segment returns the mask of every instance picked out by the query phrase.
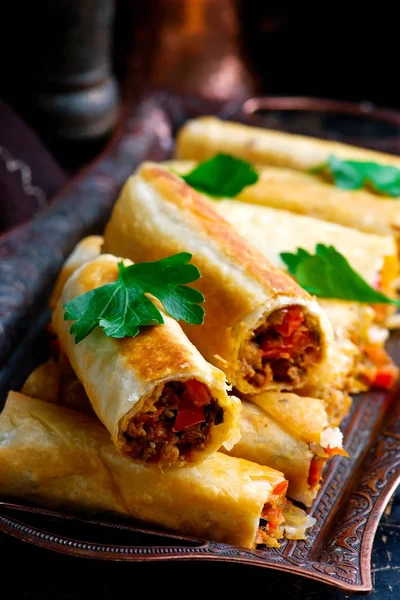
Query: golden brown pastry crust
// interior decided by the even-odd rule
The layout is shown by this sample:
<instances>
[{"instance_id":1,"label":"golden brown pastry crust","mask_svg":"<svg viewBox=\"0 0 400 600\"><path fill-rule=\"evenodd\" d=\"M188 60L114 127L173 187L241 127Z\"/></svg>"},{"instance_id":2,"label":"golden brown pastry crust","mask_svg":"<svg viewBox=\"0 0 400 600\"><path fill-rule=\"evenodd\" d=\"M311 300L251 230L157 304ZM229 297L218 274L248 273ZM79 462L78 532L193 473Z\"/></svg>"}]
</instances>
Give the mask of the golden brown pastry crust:
<instances>
[{"instance_id":1,"label":"golden brown pastry crust","mask_svg":"<svg viewBox=\"0 0 400 600\"><path fill-rule=\"evenodd\" d=\"M344 190L324 181L320 178L307 173L288 168L257 165L259 180L254 184L246 187L237 195L236 200L249 203L262 205L306 215L366 232L385 236L393 235L396 239L400 255L400 215L398 199L393 199L383 196L378 196L366 190ZM173 160L162 163L180 174L186 174L196 166L196 161L186 160Z\"/></svg>"},{"instance_id":2,"label":"golden brown pastry crust","mask_svg":"<svg viewBox=\"0 0 400 600\"><path fill-rule=\"evenodd\" d=\"M93 235L82 239L76 246L63 265L56 282L50 299L50 306L51 310L54 310L63 290L65 283L73 272L83 264L88 261L93 259L101 253L101 249L103 242L103 236Z\"/></svg>"},{"instance_id":3,"label":"golden brown pastry crust","mask_svg":"<svg viewBox=\"0 0 400 600\"><path fill-rule=\"evenodd\" d=\"M293 305L302 306L318 332L322 348L321 363L325 360L332 333L329 323L315 300L289 277L279 269L273 266L230 225L217 214L211 202L166 169L152 163L144 163L136 174L127 181L117 202L105 231L104 251L129 257L138 262L160 259L175 253L185 251L193 255L192 261L200 270L202 277L193 285L205 295L205 323L201 326L182 324L184 330L208 361L223 369L229 381L244 393L254 393L260 390L246 380L243 371L243 364L239 357L241 350L254 331L274 310ZM284 385L273 381L269 386L275 389ZM316 363L315 372L320 367Z\"/></svg>"},{"instance_id":4,"label":"golden brown pastry crust","mask_svg":"<svg viewBox=\"0 0 400 600\"><path fill-rule=\"evenodd\" d=\"M310 216L295 214L289 211L265 206L250 204L237 200L222 200L214 203L216 210L245 238L251 240L254 245L274 266L286 270L286 266L280 256L280 252L295 252L300 247L313 253L318 243L334 246L348 260L350 264L371 286L375 286L379 279L384 279L382 291L392 297L396 297L396 285L400 271L400 267L395 240L392 235L382 235L370 234L334 223L319 220ZM396 310L388 305L385 309L390 313Z\"/></svg>"},{"instance_id":5,"label":"golden brown pastry crust","mask_svg":"<svg viewBox=\"0 0 400 600\"><path fill-rule=\"evenodd\" d=\"M277 131L221 120L215 117L203 116L186 122L177 135L175 154L178 159L202 160L213 157L217 152L226 152L240 157L255 163L266 165L272 165L307 171L324 163L331 154L347 160L370 161L386 165L391 165L400 168L400 157L333 141L319 139L312 137Z\"/></svg>"},{"instance_id":6,"label":"golden brown pastry crust","mask_svg":"<svg viewBox=\"0 0 400 600\"><path fill-rule=\"evenodd\" d=\"M226 259L235 263L240 262L244 270L263 287L274 294L281 293L291 296L306 295L303 289L293 281L289 281L282 271L267 263L256 249L248 245L244 238L239 237L234 228L224 219L219 216L210 202L181 179L166 169L155 164L144 164L140 170L140 175L164 198L169 202L179 207L184 213L186 218L190 219L192 226L202 230L204 237L211 238L224 254ZM107 240L105 240L105 250L107 247Z\"/></svg>"},{"instance_id":7,"label":"golden brown pastry crust","mask_svg":"<svg viewBox=\"0 0 400 600\"><path fill-rule=\"evenodd\" d=\"M199 352L188 339L177 322L163 312L164 325L143 328L135 338L109 339L99 327L77 345L70 333L71 322L64 320L64 305L74 297L116 280L118 273L117 266L119 259L110 255L102 255L84 264L68 279L53 315L53 326L75 372L82 383L97 415L109 431L116 447L123 453L129 452L126 442L125 435L133 418L159 398L166 383L194 379L206 385L212 397L223 411L223 418L220 424L212 424L210 434L204 447L195 450L186 456L180 455L173 464L181 465L187 460L194 462L202 460L211 453L219 449L222 444L232 445L238 438L239 426L240 402L233 396L228 396L226 379L222 371L206 362Z\"/></svg>"},{"instance_id":8,"label":"golden brown pastry crust","mask_svg":"<svg viewBox=\"0 0 400 600\"><path fill-rule=\"evenodd\" d=\"M319 444L322 431L329 426L325 403L317 398L307 397L301 397L293 393L271 392L267 392L256 395L246 399L256 404L276 420L283 424L296 438L304 441L308 444L315 443Z\"/></svg>"}]
</instances>

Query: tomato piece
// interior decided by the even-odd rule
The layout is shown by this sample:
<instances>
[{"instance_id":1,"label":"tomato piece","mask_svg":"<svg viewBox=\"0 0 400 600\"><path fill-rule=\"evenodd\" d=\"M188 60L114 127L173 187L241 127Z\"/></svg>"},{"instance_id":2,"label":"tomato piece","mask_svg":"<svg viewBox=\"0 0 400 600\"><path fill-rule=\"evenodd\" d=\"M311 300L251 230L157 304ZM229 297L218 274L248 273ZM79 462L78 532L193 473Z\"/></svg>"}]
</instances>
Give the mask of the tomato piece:
<instances>
[{"instance_id":1,"label":"tomato piece","mask_svg":"<svg viewBox=\"0 0 400 600\"><path fill-rule=\"evenodd\" d=\"M372 386L375 387L386 389L388 390L392 388L395 383L397 379L397 373L395 368L390 369L389 365L388 368L380 370L376 375L372 383Z\"/></svg>"},{"instance_id":2,"label":"tomato piece","mask_svg":"<svg viewBox=\"0 0 400 600\"><path fill-rule=\"evenodd\" d=\"M290 354L293 349L293 343L291 338L283 338L275 339L267 333L261 338L260 347L262 351L263 356L270 358L285 358L281 355L286 353Z\"/></svg>"},{"instance_id":3,"label":"tomato piece","mask_svg":"<svg viewBox=\"0 0 400 600\"><path fill-rule=\"evenodd\" d=\"M195 406L201 407L209 403L211 399L211 396L206 385L200 382L193 379L189 380L185 383L185 390L183 396L187 400L189 395L192 402Z\"/></svg>"},{"instance_id":4,"label":"tomato piece","mask_svg":"<svg viewBox=\"0 0 400 600\"><path fill-rule=\"evenodd\" d=\"M284 337L290 337L298 328L304 321L304 316L302 307L293 306L288 308L282 323L274 325L274 329Z\"/></svg>"},{"instance_id":5,"label":"tomato piece","mask_svg":"<svg viewBox=\"0 0 400 600\"><path fill-rule=\"evenodd\" d=\"M183 430L205 421L204 409L200 407L192 406L194 407L180 408L178 411L172 430L175 432Z\"/></svg>"},{"instance_id":6,"label":"tomato piece","mask_svg":"<svg viewBox=\"0 0 400 600\"><path fill-rule=\"evenodd\" d=\"M190 380L185 383L185 388L181 398L177 414L173 428L174 433L188 428L192 426L205 421L204 405L210 404L211 396L206 385L195 380Z\"/></svg>"},{"instance_id":7,"label":"tomato piece","mask_svg":"<svg viewBox=\"0 0 400 600\"><path fill-rule=\"evenodd\" d=\"M282 343L280 346L269 347L262 351L262 356L271 359L291 359L291 353L293 349L293 345L287 345Z\"/></svg>"},{"instance_id":8,"label":"tomato piece","mask_svg":"<svg viewBox=\"0 0 400 600\"><path fill-rule=\"evenodd\" d=\"M314 456L311 462L307 482L311 489L315 488L320 482L322 474L323 468L326 462L325 458Z\"/></svg>"},{"instance_id":9,"label":"tomato piece","mask_svg":"<svg viewBox=\"0 0 400 600\"><path fill-rule=\"evenodd\" d=\"M299 329L293 335L291 339L291 343L292 342L294 346L298 346L305 347L308 345L312 344L313 340L313 336L312 336L311 332L307 331L308 330L303 331Z\"/></svg>"},{"instance_id":10,"label":"tomato piece","mask_svg":"<svg viewBox=\"0 0 400 600\"><path fill-rule=\"evenodd\" d=\"M288 486L288 481L284 480L276 485L273 490L272 493L272 494L277 495L281 495L285 494Z\"/></svg>"},{"instance_id":11,"label":"tomato piece","mask_svg":"<svg viewBox=\"0 0 400 600\"><path fill-rule=\"evenodd\" d=\"M263 512L263 516L268 522L269 529L276 530L280 524L284 522L285 518L284 518L282 509L279 507L270 507Z\"/></svg>"},{"instance_id":12,"label":"tomato piece","mask_svg":"<svg viewBox=\"0 0 400 600\"><path fill-rule=\"evenodd\" d=\"M298 321L296 325L296 330L288 336L283 336L276 339L267 332L261 339L260 346L263 356L270 359L274 359L285 358L289 359L302 353L307 346L313 346L314 341L311 333ZM276 329L281 326L273 326Z\"/></svg>"}]
</instances>

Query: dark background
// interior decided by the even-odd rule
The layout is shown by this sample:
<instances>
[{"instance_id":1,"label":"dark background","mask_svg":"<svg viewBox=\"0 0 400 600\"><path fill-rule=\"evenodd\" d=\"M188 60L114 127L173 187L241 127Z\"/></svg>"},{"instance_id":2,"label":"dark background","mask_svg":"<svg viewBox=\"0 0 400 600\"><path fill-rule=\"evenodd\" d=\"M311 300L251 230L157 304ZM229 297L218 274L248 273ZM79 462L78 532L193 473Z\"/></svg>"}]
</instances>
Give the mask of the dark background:
<instances>
[{"instance_id":1,"label":"dark background","mask_svg":"<svg viewBox=\"0 0 400 600\"><path fill-rule=\"evenodd\" d=\"M351 3L331 4L293 3L244 0L83 0L75 4L68 0L38 0L24 3L7 3L0 24L1 71L0 94L32 125L63 164L71 166L70 144L62 138L61 149L49 111L37 106L38 95L45 92L49 94L64 93L80 86L97 88L102 78L91 77L95 70L109 67L116 77L122 98L135 100L146 86L169 87L178 91L189 91L220 99L250 96L254 94L304 96L374 103L382 107L399 108L400 94L398 75L398 7L383 2L355 10ZM95 156L105 142L104 136L89 136L92 144L80 142L80 155L73 166L77 168ZM109 23L109 31L104 30L104 22Z\"/></svg>"}]
</instances>

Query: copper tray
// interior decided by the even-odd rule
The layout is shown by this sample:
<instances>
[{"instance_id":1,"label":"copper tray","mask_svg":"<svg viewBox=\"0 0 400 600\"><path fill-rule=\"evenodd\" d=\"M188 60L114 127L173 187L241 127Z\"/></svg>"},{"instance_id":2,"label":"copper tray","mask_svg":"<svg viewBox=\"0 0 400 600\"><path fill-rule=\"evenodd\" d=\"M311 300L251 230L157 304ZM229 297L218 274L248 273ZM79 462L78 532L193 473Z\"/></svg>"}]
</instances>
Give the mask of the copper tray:
<instances>
[{"instance_id":1,"label":"copper tray","mask_svg":"<svg viewBox=\"0 0 400 600\"><path fill-rule=\"evenodd\" d=\"M310 512L318 520L305 541L286 541L281 548L251 551L228 545L173 534L130 521L97 514L86 518L50 511L0 498L0 530L34 545L75 556L117 561L170 561L201 560L253 565L293 573L329 584L348 592L369 592L372 588L370 561L374 536L380 518L400 479L400 389L390 393L374 392L355 398L351 413L343 425L345 444L351 459L337 457L330 461L319 496ZM288 126L282 111L315 110L316 115L334 111L347 115L364 115L363 106L339 105L328 100L325 104L307 99L254 99L243 104L216 104L197 97L178 97L160 90L146 96L134 107L126 106L119 129L101 157L62 191L58 198L33 221L0 237L0 407L9 389L18 389L32 369L47 357L47 341L44 329L49 317L46 307L47 298L60 266L79 239L88 233L101 232L121 187L134 168L144 159L161 160L168 158L173 148L175 132L188 118L202 114L217 114L222 117L321 136L347 139L342 131L325 131L316 118L317 130L306 126L301 118ZM375 111L369 105L366 118L389 123L396 131L400 122L399 116ZM393 336L389 342L391 354L400 365L400 336ZM381 147L382 137L360 137L369 147ZM266 117L250 114L267 107L270 112Z\"/></svg>"}]
</instances>

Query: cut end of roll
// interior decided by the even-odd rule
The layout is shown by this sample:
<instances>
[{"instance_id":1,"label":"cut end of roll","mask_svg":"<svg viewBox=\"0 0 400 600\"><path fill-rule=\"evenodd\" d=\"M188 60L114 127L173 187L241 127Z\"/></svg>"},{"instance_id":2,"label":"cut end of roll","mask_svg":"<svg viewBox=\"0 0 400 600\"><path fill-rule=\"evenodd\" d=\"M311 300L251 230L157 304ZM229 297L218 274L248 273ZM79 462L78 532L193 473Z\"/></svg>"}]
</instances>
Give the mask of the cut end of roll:
<instances>
[{"instance_id":1,"label":"cut end of roll","mask_svg":"<svg viewBox=\"0 0 400 600\"><path fill-rule=\"evenodd\" d=\"M255 541L255 546L279 547L279 540L283 537L283 533L282 525L285 521L284 510L286 506L286 495L288 484L287 480L282 480L273 488L272 493L264 505Z\"/></svg>"},{"instance_id":2,"label":"cut end of roll","mask_svg":"<svg viewBox=\"0 0 400 600\"><path fill-rule=\"evenodd\" d=\"M288 482L284 480L276 485L271 494L268 500L264 505L255 541L256 548L269 547L280 547L280 542L283 538L298 540L306 538L308 529L314 526L316 519L310 516L302 509L296 506L289 500L286 497Z\"/></svg>"},{"instance_id":3,"label":"cut end of roll","mask_svg":"<svg viewBox=\"0 0 400 600\"><path fill-rule=\"evenodd\" d=\"M242 344L239 357L241 370L242 388L243 393L259 393L266 390L279 388L286 389L293 389L300 388L306 381L310 371L321 362L323 351L318 324L315 318L306 311L305 307L298 305L292 305L285 307L279 308L271 313L252 333L251 337Z\"/></svg>"},{"instance_id":4,"label":"cut end of roll","mask_svg":"<svg viewBox=\"0 0 400 600\"><path fill-rule=\"evenodd\" d=\"M180 466L187 463L198 462L200 455L212 444L216 428L225 428L230 425L227 420L233 418L226 415L224 408L207 385L197 379L190 379L186 381L171 381L159 387L145 403L141 411L124 419L125 424L120 435L120 449L122 453L132 459L157 464L163 467Z\"/></svg>"}]
</instances>

